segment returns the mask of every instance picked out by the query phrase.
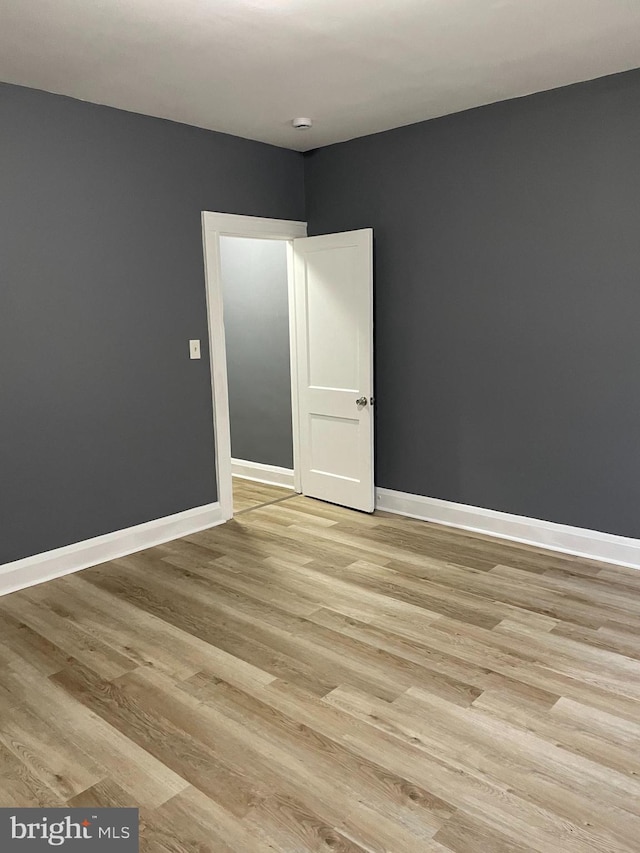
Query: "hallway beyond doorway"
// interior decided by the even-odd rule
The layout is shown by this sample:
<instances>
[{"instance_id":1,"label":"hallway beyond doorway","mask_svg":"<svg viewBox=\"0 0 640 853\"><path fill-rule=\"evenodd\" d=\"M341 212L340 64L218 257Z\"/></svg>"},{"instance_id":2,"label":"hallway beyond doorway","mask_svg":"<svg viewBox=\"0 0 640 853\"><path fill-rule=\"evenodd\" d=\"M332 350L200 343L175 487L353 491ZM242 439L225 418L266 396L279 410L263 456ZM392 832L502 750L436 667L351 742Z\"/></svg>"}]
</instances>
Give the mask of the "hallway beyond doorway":
<instances>
[{"instance_id":1,"label":"hallway beyond doorway","mask_svg":"<svg viewBox=\"0 0 640 853\"><path fill-rule=\"evenodd\" d=\"M288 498L293 497L296 493L289 489L233 476L233 503L234 515Z\"/></svg>"}]
</instances>

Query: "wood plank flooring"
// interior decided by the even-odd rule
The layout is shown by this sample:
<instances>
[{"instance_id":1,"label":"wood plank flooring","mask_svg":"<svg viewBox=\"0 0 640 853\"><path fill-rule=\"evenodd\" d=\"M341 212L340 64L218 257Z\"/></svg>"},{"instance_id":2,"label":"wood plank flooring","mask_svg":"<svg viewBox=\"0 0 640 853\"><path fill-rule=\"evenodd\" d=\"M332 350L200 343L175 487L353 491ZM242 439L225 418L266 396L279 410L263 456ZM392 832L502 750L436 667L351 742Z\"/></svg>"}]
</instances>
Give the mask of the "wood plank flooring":
<instances>
[{"instance_id":1,"label":"wood plank flooring","mask_svg":"<svg viewBox=\"0 0 640 853\"><path fill-rule=\"evenodd\" d=\"M12 806L139 806L144 851L243 853L329 851L415 853L629 853L640 850L640 573L563 556L398 517L359 514L296 496L241 513L229 524L0 598L0 804Z\"/></svg>"},{"instance_id":2,"label":"wood plank flooring","mask_svg":"<svg viewBox=\"0 0 640 853\"><path fill-rule=\"evenodd\" d=\"M234 515L287 497L292 497L296 492L286 488L257 482L238 477L233 477L233 495Z\"/></svg>"}]
</instances>

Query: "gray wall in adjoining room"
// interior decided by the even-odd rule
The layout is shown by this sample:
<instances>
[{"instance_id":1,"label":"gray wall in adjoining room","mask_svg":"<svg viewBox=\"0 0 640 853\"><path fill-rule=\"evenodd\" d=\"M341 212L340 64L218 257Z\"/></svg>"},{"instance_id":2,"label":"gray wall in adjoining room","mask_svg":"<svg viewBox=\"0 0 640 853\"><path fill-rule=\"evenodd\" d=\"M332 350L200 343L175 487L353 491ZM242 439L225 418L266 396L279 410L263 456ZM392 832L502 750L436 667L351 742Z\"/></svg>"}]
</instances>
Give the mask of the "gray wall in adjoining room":
<instances>
[{"instance_id":1,"label":"gray wall in adjoining room","mask_svg":"<svg viewBox=\"0 0 640 853\"><path fill-rule=\"evenodd\" d=\"M0 84L0 564L216 501L215 470L200 211L211 210L288 219L304 219L302 155L275 147L14 86ZM202 360L189 361L188 339L202 339Z\"/></svg>"},{"instance_id":2,"label":"gray wall in adjoining room","mask_svg":"<svg viewBox=\"0 0 640 853\"><path fill-rule=\"evenodd\" d=\"M228 378L232 456L239 459L293 469L292 413L287 258L287 241L221 237L221 267L224 303L224 317Z\"/></svg>"},{"instance_id":3,"label":"gray wall in adjoining room","mask_svg":"<svg viewBox=\"0 0 640 853\"><path fill-rule=\"evenodd\" d=\"M312 152L304 157L309 234L373 226L375 242L377 486L639 538L640 534L640 71L633 71L382 133Z\"/></svg>"}]
</instances>

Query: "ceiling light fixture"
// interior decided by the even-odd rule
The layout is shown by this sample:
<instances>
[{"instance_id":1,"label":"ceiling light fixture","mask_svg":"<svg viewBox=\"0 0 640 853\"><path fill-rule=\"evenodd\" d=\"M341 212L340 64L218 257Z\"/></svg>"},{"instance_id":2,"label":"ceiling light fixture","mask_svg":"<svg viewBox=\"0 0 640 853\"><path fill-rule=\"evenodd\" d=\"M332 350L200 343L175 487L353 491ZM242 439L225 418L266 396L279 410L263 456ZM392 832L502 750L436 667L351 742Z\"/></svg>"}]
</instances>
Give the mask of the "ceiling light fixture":
<instances>
[{"instance_id":1,"label":"ceiling light fixture","mask_svg":"<svg viewBox=\"0 0 640 853\"><path fill-rule=\"evenodd\" d=\"M313 123L311 119L303 117L294 118L291 123L294 128L299 130L303 130L310 129Z\"/></svg>"}]
</instances>

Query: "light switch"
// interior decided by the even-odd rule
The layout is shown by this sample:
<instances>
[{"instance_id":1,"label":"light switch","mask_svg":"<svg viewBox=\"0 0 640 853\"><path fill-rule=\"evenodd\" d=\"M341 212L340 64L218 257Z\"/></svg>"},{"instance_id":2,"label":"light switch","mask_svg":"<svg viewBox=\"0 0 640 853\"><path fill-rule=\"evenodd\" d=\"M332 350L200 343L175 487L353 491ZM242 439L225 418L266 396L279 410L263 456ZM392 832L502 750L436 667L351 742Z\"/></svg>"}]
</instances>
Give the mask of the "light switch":
<instances>
[{"instance_id":1,"label":"light switch","mask_svg":"<svg viewBox=\"0 0 640 853\"><path fill-rule=\"evenodd\" d=\"M189 341L190 359L201 359L200 346L200 339L194 339Z\"/></svg>"}]
</instances>

